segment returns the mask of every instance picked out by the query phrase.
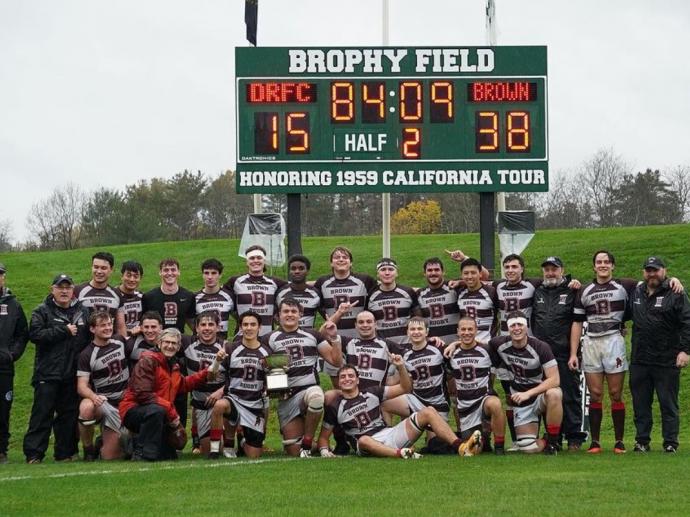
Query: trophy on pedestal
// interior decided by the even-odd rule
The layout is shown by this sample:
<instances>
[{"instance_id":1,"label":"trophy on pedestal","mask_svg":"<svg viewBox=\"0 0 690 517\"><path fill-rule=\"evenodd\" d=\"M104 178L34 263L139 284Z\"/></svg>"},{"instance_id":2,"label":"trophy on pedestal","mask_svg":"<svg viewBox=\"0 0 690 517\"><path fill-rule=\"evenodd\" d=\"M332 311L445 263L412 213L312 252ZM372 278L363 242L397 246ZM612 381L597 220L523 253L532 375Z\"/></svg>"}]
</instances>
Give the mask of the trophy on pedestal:
<instances>
[{"instance_id":1,"label":"trophy on pedestal","mask_svg":"<svg viewBox=\"0 0 690 517\"><path fill-rule=\"evenodd\" d=\"M288 389L288 377L287 373L288 357L285 353L278 353L267 356L266 360L269 370L266 376L266 387L269 395L280 396L284 394Z\"/></svg>"}]
</instances>

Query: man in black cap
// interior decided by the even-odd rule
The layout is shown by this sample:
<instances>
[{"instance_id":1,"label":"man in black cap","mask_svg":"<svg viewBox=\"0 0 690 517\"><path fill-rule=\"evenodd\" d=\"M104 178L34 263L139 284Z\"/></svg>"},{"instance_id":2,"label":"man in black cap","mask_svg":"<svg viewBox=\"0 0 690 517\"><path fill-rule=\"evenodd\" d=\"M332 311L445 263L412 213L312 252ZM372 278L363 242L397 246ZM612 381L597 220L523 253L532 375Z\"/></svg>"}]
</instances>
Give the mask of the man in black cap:
<instances>
[{"instance_id":1,"label":"man in black cap","mask_svg":"<svg viewBox=\"0 0 690 517\"><path fill-rule=\"evenodd\" d=\"M81 351L90 341L87 310L74 296L74 282L68 274L59 274L53 279L51 291L43 303L33 311L29 329L30 339L37 346L32 383L35 391L28 431L24 438L23 448L27 463L40 463L45 455L50 437L51 426L55 436L54 455L56 461L70 461L78 451L77 428L79 399L76 386L77 359Z\"/></svg>"},{"instance_id":2,"label":"man in black cap","mask_svg":"<svg viewBox=\"0 0 690 517\"><path fill-rule=\"evenodd\" d=\"M663 447L665 452L676 453L678 446L679 420L679 404L678 400L680 369L685 368L690 360L690 303L685 293L676 294L670 289L665 263L658 257L649 257L643 264L643 280L634 291L632 297L632 347L630 371L630 387L632 395L636 433L635 452L646 452L650 450L650 437L652 426L652 402L655 391L659 401L662 424Z\"/></svg>"},{"instance_id":3,"label":"man in black cap","mask_svg":"<svg viewBox=\"0 0 690 517\"><path fill-rule=\"evenodd\" d=\"M27 322L22 307L10 290L5 287L6 266L0 262L0 463L7 463L7 452L10 434L9 429L9 422L13 396L14 363L21 357L28 341L28 331Z\"/></svg>"},{"instance_id":4,"label":"man in black cap","mask_svg":"<svg viewBox=\"0 0 690 517\"><path fill-rule=\"evenodd\" d=\"M570 275L565 275L563 263L559 257L551 256L545 259L541 265L543 274L543 281L535 290L533 299L531 328L535 337L549 344L557 362L563 399L563 418L561 432L568 442L568 450L579 450L587 435L582 431L583 410L579 376L577 372L570 369L568 363L571 352L571 345L574 344L576 352L579 341L579 328L573 331L574 307L577 290L569 287L571 280Z\"/></svg>"}]
</instances>

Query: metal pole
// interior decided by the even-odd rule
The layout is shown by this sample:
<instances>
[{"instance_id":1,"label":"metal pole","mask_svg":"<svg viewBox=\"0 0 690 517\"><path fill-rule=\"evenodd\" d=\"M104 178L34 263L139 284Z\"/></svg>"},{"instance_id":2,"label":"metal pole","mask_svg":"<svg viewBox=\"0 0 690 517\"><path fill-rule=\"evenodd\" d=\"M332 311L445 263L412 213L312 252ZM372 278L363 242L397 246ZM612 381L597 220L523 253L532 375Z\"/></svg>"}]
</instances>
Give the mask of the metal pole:
<instances>
[{"instance_id":1,"label":"metal pole","mask_svg":"<svg viewBox=\"0 0 690 517\"><path fill-rule=\"evenodd\" d=\"M390 193L382 193L382 257L391 257L390 244ZM382 46L388 46L389 42L389 0L382 0Z\"/></svg>"},{"instance_id":2,"label":"metal pole","mask_svg":"<svg viewBox=\"0 0 690 517\"><path fill-rule=\"evenodd\" d=\"M486 13L486 46L496 46L497 42L496 31L496 11L495 0L487 0ZM505 201L505 192L497 192L497 210L500 212L506 210Z\"/></svg>"},{"instance_id":3,"label":"metal pole","mask_svg":"<svg viewBox=\"0 0 690 517\"><path fill-rule=\"evenodd\" d=\"M287 194L287 247L288 257L297 254L302 254L301 237L301 194Z\"/></svg>"},{"instance_id":4,"label":"metal pole","mask_svg":"<svg viewBox=\"0 0 690 517\"><path fill-rule=\"evenodd\" d=\"M496 227L494 205L496 195L492 192L480 192L480 259L485 268L488 269L492 279L494 277L495 261L495 231Z\"/></svg>"}]
</instances>

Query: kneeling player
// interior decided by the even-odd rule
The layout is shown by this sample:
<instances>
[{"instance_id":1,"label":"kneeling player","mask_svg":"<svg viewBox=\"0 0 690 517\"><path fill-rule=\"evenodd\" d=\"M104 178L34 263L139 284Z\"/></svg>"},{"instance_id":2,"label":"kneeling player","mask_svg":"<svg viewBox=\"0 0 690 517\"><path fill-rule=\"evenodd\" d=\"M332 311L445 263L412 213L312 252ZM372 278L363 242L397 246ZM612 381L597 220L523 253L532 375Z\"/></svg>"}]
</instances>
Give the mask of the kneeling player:
<instances>
[{"instance_id":1,"label":"kneeling player","mask_svg":"<svg viewBox=\"0 0 690 517\"><path fill-rule=\"evenodd\" d=\"M458 333L459 341L449 345L455 349L450 356L450 366L456 387L460 429L462 437L466 439L472 436L477 430L481 432L483 420L489 419L494 437L495 454L504 455L505 416L502 409L501 402L497 396L490 394L490 376L492 361L487 345L476 342L477 328L476 321L470 317L462 317L458 324Z\"/></svg>"},{"instance_id":2,"label":"kneeling player","mask_svg":"<svg viewBox=\"0 0 690 517\"><path fill-rule=\"evenodd\" d=\"M435 343L428 339L428 330L424 319L415 317L409 320L407 327L407 336L411 347L402 356L406 368L410 373L413 385L412 392L384 401L383 410L406 418L416 411L420 411L427 407L432 407L448 422L449 405L445 385L445 375L446 361L443 356L442 350ZM431 438L433 433L428 432L427 439Z\"/></svg>"},{"instance_id":3,"label":"kneeling player","mask_svg":"<svg viewBox=\"0 0 690 517\"><path fill-rule=\"evenodd\" d=\"M559 386L560 379L557 364L549 345L527 334L527 319L521 311L514 311L509 314L507 323L510 335L493 338L489 343L489 349L494 367L503 364L514 374L510 386L510 397L514 405L514 419L518 446L521 451L528 453L543 452L547 454L556 454L562 418L562 395ZM545 415L547 440L538 439L539 417Z\"/></svg>"},{"instance_id":4,"label":"kneeling player","mask_svg":"<svg viewBox=\"0 0 690 517\"><path fill-rule=\"evenodd\" d=\"M396 367L400 376L400 384L378 388L364 393L358 389L359 380L357 370L354 366L346 365L339 369L338 376L340 391L326 407L322 429L319 438L319 448L323 457L333 457L328 447L328 441L334 427L339 424L348 435L357 439L358 454L383 457L418 458L422 456L414 452L412 445L428 427L442 440L447 443L461 455L465 455L469 448L473 449L480 446L481 440L479 433L463 444L435 409L428 407L416 412L393 427L387 427L382 419L381 405L384 400L397 397L411 391L412 383L401 356L393 354L390 360Z\"/></svg>"},{"instance_id":5,"label":"kneeling player","mask_svg":"<svg viewBox=\"0 0 690 517\"><path fill-rule=\"evenodd\" d=\"M233 425L241 426L243 438L239 444L247 457L256 458L261 455L265 433L265 420L264 397L266 374L266 364L265 359L270 351L259 342L257 337L261 326L261 317L256 313L248 311L240 315L239 322L242 338L225 347L226 356L222 362L226 377L223 397L215 403L212 413L210 436L210 459L218 459L220 452L223 432L224 416L228 418Z\"/></svg>"},{"instance_id":6,"label":"kneeling player","mask_svg":"<svg viewBox=\"0 0 690 517\"><path fill-rule=\"evenodd\" d=\"M94 337L92 343L85 348L79 356L77 376L77 391L82 398L79 409L79 429L84 451L84 461L92 461L98 457L99 452L93 443L94 427L95 422L101 422L102 445L99 456L104 460L119 459L122 455L120 443L121 432L121 423L118 407L129 379L128 357L123 338L113 334L113 321L109 313L105 311L92 312L89 319L90 331Z\"/></svg>"},{"instance_id":7,"label":"kneeling player","mask_svg":"<svg viewBox=\"0 0 690 517\"><path fill-rule=\"evenodd\" d=\"M288 455L306 457L311 456L313 437L323 412L324 400L324 392L320 386L317 366L319 356L334 365L340 366L342 359L342 350L340 340L337 336L333 339L331 331L326 336L312 329L303 329L299 327L301 311L301 305L295 299L287 298L280 303L279 310L280 329L271 333L262 340L272 353L286 354L288 358L288 390L286 398L279 401L278 408L278 415L284 448ZM334 323L326 323L326 328L332 328Z\"/></svg>"}]
</instances>

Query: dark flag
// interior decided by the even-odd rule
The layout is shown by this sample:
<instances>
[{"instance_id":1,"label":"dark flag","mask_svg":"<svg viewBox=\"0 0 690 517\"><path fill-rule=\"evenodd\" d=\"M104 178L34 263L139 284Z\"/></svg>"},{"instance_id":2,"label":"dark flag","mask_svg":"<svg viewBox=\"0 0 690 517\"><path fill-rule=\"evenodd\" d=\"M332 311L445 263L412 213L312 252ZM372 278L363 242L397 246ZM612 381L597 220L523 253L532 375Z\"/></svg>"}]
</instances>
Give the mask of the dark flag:
<instances>
[{"instance_id":1,"label":"dark flag","mask_svg":"<svg viewBox=\"0 0 690 517\"><path fill-rule=\"evenodd\" d=\"M252 45L256 46L257 42L257 29L258 7L258 0L245 0L245 14L246 34L246 38Z\"/></svg>"}]
</instances>

